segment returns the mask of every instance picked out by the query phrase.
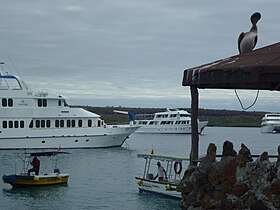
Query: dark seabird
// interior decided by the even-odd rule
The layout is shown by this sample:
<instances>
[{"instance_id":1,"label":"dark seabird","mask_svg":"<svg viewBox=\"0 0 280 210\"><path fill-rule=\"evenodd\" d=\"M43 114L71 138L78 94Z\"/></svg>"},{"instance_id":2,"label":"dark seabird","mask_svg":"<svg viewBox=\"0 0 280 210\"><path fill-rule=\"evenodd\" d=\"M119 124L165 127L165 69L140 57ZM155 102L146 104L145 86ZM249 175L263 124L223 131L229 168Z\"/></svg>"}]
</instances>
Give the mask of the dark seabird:
<instances>
[{"instance_id":1,"label":"dark seabird","mask_svg":"<svg viewBox=\"0 0 280 210\"><path fill-rule=\"evenodd\" d=\"M256 45L258 37L257 36L258 29L256 23L260 20L261 16L262 15L258 12L256 12L251 16L250 20L251 19L252 26L250 30L250 31L244 33L243 31L239 36L238 41L238 49L240 54L252 51L253 49Z\"/></svg>"}]
</instances>

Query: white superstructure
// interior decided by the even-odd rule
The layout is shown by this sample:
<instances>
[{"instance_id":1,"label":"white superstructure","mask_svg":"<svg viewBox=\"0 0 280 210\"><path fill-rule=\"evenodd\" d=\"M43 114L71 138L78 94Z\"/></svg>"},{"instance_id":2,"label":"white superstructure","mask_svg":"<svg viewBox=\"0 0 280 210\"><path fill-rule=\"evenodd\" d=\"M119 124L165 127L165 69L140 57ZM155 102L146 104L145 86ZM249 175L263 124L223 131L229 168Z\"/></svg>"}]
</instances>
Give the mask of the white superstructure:
<instances>
[{"instance_id":1,"label":"white superstructure","mask_svg":"<svg viewBox=\"0 0 280 210\"><path fill-rule=\"evenodd\" d=\"M262 118L261 127L261 132L266 133L279 133L280 131L280 113L270 113L268 114L264 114L266 115Z\"/></svg>"},{"instance_id":2,"label":"white superstructure","mask_svg":"<svg viewBox=\"0 0 280 210\"><path fill-rule=\"evenodd\" d=\"M58 94L51 93L46 91L36 91L31 89L17 76L6 74L0 74L0 149L46 148L95 148L116 147L121 146L128 137L139 127L127 125L106 125L99 115L85 110L81 108L72 108L68 106L64 97Z\"/></svg>"},{"instance_id":3,"label":"white superstructure","mask_svg":"<svg viewBox=\"0 0 280 210\"><path fill-rule=\"evenodd\" d=\"M135 132L138 133L162 133L185 134L191 134L191 114L184 110L172 109L166 109L168 110L164 112L160 112L153 114L137 114L135 115L135 119L136 125L142 126ZM198 121L198 131L200 134L208 123L208 121Z\"/></svg>"}]
</instances>

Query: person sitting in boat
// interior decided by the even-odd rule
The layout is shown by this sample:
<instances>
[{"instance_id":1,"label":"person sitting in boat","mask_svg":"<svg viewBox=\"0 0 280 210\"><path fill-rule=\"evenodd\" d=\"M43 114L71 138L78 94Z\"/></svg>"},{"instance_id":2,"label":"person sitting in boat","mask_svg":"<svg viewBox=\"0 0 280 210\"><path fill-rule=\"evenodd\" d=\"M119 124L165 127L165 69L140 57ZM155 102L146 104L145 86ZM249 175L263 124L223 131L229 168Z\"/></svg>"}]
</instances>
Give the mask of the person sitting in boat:
<instances>
[{"instance_id":1,"label":"person sitting in boat","mask_svg":"<svg viewBox=\"0 0 280 210\"><path fill-rule=\"evenodd\" d=\"M35 172L35 175L38 175L39 174L40 164L40 160L36 157L34 157L31 163L30 161L30 163L33 167L33 168L28 170L28 175L29 177L31 172Z\"/></svg>"},{"instance_id":2,"label":"person sitting in boat","mask_svg":"<svg viewBox=\"0 0 280 210\"><path fill-rule=\"evenodd\" d=\"M157 162L158 169L158 173L157 174L154 178L155 181L157 177L160 182L164 181L164 178L166 178L166 172L163 166L162 167L160 162Z\"/></svg>"}]
</instances>

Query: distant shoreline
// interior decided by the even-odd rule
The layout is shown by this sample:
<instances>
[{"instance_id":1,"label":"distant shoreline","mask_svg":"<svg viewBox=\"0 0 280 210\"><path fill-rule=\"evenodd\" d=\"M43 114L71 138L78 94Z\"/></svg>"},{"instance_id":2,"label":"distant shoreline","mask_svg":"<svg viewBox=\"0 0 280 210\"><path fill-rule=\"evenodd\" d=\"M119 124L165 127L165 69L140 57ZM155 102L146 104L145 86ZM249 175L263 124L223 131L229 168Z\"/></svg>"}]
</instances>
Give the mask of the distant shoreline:
<instances>
[{"instance_id":1,"label":"distant shoreline","mask_svg":"<svg viewBox=\"0 0 280 210\"><path fill-rule=\"evenodd\" d=\"M199 109L198 116L200 121L206 120L209 122L207 126L218 127L260 127L261 121L263 117L266 112L259 112L253 111L251 112L247 111L225 110L200 109ZM103 107L85 106L75 105L74 107L81 107L89 111L99 114L104 121L108 124L125 124L130 122L127 116L122 114L114 113L114 110L120 110L124 111L133 112L136 114L152 114L156 112L166 111L166 108L145 108L119 107L121 106L115 107L111 106ZM191 108L177 108L186 110L191 113Z\"/></svg>"}]
</instances>

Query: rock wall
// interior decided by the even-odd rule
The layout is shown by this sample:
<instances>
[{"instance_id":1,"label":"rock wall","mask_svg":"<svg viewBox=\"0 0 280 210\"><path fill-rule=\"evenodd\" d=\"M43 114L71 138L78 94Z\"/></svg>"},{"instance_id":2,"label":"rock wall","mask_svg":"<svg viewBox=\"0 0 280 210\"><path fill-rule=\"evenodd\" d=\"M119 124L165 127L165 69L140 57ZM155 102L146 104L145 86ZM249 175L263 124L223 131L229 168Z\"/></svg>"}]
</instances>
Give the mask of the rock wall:
<instances>
[{"instance_id":1,"label":"rock wall","mask_svg":"<svg viewBox=\"0 0 280 210\"><path fill-rule=\"evenodd\" d=\"M190 166L185 173L183 179L176 189L182 193L181 208L184 210L219 209L223 210L240 209L262 210L273 209L280 209L280 145L278 148L278 159L273 162L269 161L269 156L267 152L262 153L254 162L252 158L250 151L243 143L238 154L234 149L232 142L225 140L223 147L223 152L220 161L216 161L216 146L211 143L208 148L206 156L201 159L198 166Z\"/></svg>"}]
</instances>

